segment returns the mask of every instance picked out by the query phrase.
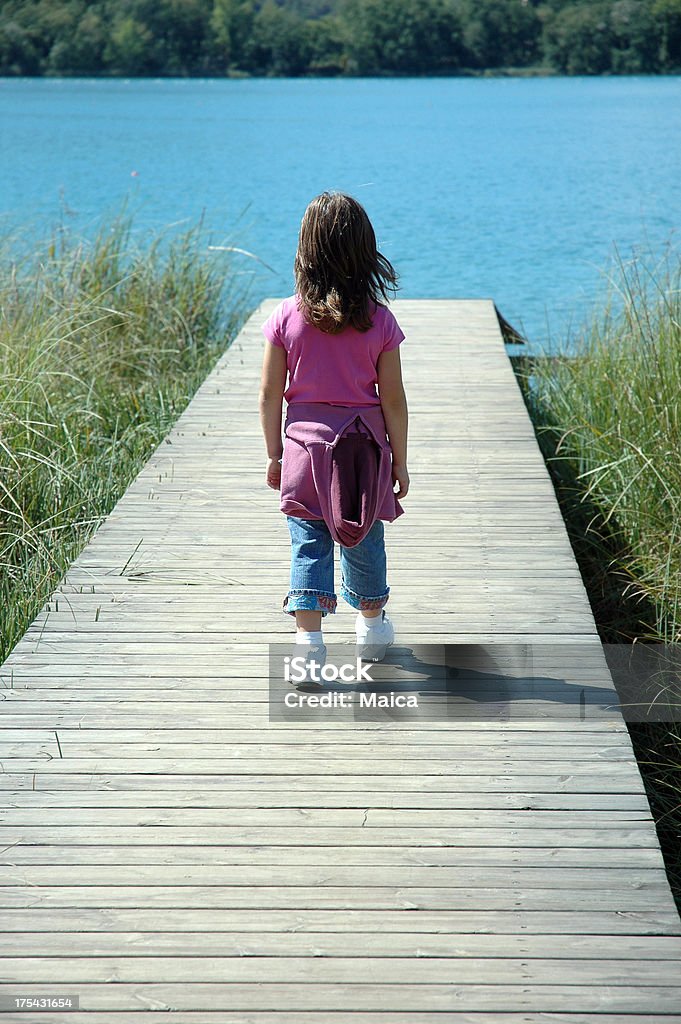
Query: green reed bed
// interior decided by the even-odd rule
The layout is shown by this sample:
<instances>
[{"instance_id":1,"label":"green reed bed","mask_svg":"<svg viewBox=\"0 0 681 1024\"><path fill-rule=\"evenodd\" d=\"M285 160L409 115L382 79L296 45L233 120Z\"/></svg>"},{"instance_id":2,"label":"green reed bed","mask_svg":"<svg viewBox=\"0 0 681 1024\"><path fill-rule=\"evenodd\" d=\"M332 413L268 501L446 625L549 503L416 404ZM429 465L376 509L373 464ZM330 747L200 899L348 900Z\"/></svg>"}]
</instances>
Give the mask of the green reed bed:
<instances>
[{"instance_id":1,"label":"green reed bed","mask_svg":"<svg viewBox=\"0 0 681 1024\"><path fill-rule=\"evenodd\" d=\"M245 289L237 289L225 266L225 255L208 251L201 223L173 236L161 231L145 245L132 241L132 218L122 213L101 228L89 243L62 229L29 256L25 244L8 234L0 240L0 662L7 656L72 562L165 435L233 337L245 310Z\"/></svg>"},{"instance_id":2,"label":"green reed bed","mask_svg":"<svg viewBox=\"0 0 681 1024\"><path fill-rule=\"evenodd\" d=\"M640 257L625 265L620 261L611 299L573 346L573 353L519 362L518 372L537 435L548 464L603 641L607 643L652 642L681 643L681 261L669 253L658 266ZM681 725L677 722L628 725L654 814L670 880L681 909Z\"/></svg>"}]
</instances>

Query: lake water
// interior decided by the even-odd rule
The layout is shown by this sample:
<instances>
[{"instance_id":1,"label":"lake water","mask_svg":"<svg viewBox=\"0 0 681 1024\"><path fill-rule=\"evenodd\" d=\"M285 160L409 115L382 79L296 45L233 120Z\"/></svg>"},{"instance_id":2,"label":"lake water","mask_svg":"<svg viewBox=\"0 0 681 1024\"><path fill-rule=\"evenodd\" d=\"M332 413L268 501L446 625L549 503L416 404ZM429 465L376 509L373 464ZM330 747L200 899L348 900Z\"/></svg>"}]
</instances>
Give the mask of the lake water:
<instances>
[{"instance_id":1,"label":"lake water","mask_svg":"<svg viewBox=\"0 0 681 1024\"><path fill-rule=\"evenodd\" d=\"M309 199L327 187L351 192L364 203L375 225L380 247L399 270L404 297L492 297L509 321L524 330L533 345L549 346L578 325L601 295L616 246L625 258L644 248L659 254L668 243L677 249L681 207L681 77L628 78L263 80L173 79L0 79L0 211L3 220L44 236L62 220L87 235L128 196L139 231L179 222L185 227L197 222L204 210L211 244L240 246L259 257L233 256L240 273L252 279L252 300L292 291L292 264L300 218Z\"/></svg>"}]
</instances>

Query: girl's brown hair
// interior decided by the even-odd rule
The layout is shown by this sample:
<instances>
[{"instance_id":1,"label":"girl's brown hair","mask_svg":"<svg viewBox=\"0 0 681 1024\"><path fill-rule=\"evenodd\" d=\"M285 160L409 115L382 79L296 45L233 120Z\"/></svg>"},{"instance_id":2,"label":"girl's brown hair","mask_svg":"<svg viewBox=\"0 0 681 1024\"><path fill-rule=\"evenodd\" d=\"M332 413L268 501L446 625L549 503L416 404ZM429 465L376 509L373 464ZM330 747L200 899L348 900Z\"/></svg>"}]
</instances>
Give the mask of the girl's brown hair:
<instances>
[{"instance_id":1,"label":"girl's brown hair","mask_svg":"<svg viewBox=\"0 0 681 1024\"><path fill-rule=\"evenodd\" d=\"M349 325L364 333L372 326L372 307L388 299L388 293L397 290L397 275L391 263L378 251L373 227L363 207L353 197L337 192L323 192L309 203L302 220L294 268L299 308L309 322L327 333L337 333Z\"/></svg>"}]
</instances>

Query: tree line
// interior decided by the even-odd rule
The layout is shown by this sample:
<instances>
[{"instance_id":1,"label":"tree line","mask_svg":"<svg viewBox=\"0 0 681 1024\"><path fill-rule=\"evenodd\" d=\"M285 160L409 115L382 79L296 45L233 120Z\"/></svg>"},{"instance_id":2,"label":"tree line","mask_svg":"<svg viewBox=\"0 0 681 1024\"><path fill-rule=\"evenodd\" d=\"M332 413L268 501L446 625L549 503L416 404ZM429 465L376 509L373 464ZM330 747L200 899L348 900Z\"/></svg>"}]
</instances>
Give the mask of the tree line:
<instances>
[{"instance_id":1,"label":"tree line","mask_svg":"<svg viewBox=\"0 0 681 1024\"><path fill-rule=\"evenodd\" d=\"M304 75L474 74L493 69L545 71L574 75L681 72L681 0L288 0L24 0L0 0L0 75L206 76L251 75L299 76Z\"/></svg>"}]
</instances>

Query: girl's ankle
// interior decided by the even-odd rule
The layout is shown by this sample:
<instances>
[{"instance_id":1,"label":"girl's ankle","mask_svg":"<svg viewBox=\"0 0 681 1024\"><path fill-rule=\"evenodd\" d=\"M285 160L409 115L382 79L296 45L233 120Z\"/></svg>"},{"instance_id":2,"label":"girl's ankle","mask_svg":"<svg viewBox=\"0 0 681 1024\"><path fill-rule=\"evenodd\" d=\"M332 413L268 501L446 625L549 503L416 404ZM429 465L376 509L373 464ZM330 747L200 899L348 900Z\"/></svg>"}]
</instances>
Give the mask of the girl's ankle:
<instances>
[{"instance_id":1,"label":"girl's ankle","mask_svg":"<svg viewBox=\"0 0 681 1024\"><path fill-rule=\"evenodd\" d=\"M314 644L323 643L323 637L322 630L315 630L311 631L298 629L295 636L298 643L305 643Z\"/></svg>"}]
</instances>

